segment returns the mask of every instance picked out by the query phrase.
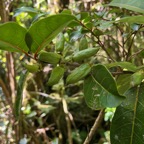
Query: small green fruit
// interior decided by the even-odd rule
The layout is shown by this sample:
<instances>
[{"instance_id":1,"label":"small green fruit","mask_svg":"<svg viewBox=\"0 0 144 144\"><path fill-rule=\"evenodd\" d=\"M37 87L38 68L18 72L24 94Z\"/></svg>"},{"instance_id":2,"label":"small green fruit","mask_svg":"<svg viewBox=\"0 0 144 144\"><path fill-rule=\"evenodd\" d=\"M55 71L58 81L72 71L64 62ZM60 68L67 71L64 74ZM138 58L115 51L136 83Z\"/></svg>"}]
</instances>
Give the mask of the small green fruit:
<instances>
[{"instance_id":1,"label":"small green fruit","mask_svg":"<svg viewBox=\"0 0 144 144\"><path fill-rule=\"evenodd\" d=\"M55 45L56 51L62 52L64 48L65 39L63 34L61 33L60 33Z\"/></svg>"},{"instance_id":2,"label":"small green fruit","mask_svg":"<svg viewBox=\"0 0 144 144\"><path fill-rule=\"evenodd\" d=\"M50 64L58 64L61 58L61 55L58 54L53 52L47 52L43 50L41 51L40 52L38 56L38 60L49 63Z\"/></svg>"},{"instance_id":3,"label":"small green fruit","mask_svg":"<svg viewBox=\"0 0 144 144\"><path fill-rule=\"evenodd\" d=\"M53 69L48 82L48 85L53 86L51 85L57 84L62 77L64 73L65 70L63 70L65 69L59 66L57 67L56 67Z\"/></svg>"},{"instance_id":4,"label":"small green fruit","mask_svg":"<svg viewBox=\"0 0 144 144\"><path fill-rule=\"evenodd\" d=\"M24 66L29 72L34 73L39 71L40 69L40 64L27 64L25 63L23 64Z\"/></svg>"},{"instance_id":5,"label":"small green fruit","mask_svg":"<svg viewBox=\"0 0 144 144\"><path fill-rule=\"evenodd\" d=\"M79 49L80 51L88 48L88 43L86 38L85 37L81 38L81 39L79 43Z\"/></svg>"},{"instance_id":6,"label":"small green fruit","mask_svg":"<svg viewBox=\"0 0 144 144\"><path fill-rule=\"evenodd\" d=\"M72 71L73 72L69 75L68 76L66 80L66 82L67 84L74 83L78 82L80 80L89 74L91 70L91 66L87 63L83 64Z\"/></svg>"},{"instance_id":7,"label":"small green fruit","mask_svg":"<svg viewBox=\"0 0 144 144\"><path fill-rule=\"evenodd\" d=\"M73 55L73 61L78 62L83 60L87 58L89 58L94 55L99 51L99 48L87 48L89 49L82 50Z\"/></svg>"}]
</instances>

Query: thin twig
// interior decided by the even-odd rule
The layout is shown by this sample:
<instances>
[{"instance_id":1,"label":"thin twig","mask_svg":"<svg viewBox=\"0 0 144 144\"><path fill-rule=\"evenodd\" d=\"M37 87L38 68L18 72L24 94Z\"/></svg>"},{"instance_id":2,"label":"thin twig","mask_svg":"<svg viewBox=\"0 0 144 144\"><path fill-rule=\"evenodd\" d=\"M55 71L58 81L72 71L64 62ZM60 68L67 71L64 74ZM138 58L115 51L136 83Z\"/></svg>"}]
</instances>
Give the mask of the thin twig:
<instances>
[{"instance_id":1,"label":"thin twig","mask_svg":"<svg viewBox=\"0 0 144 144\"><path fill-rule=\"evenodd\" d=\"M6 85L0 77L0 86L2 89L7 101L5 102L11 106L11 110L13 108L11 99L10 94L7 87L6 86Z\"/></svg>"},{"instance_id":2,"label":"thin twig","mask_svg":"<svg viewBox=\"0 0 144 144\"><path fill-rule=\"evenodd\" d=\"M134 36L132 38L130 45L128 49L126 60L128 60L131 52L132 47L134 40L135 37L141 28L143 28L143 25L141 25L138 30L133 32Z\"/></svg>"},{"instance_id":3,"label":"thin twig","mask_svg":"<svg viewBox=\"0 0 144 144\"><path fill-rule=\"evenodd\" d=\"M137 33L137 30L132 38L130 45L128 49L126 60L128 60L129 56L131 52L132 47L134 40L135 37Z\"/></svg>"},{"instance_id":4,"label":"thin twig","mask_svg":"<svg viewBox=\"0 0 144 144\"><path fill-rule=\"evenodd\" d=\"M89 144L96 131L102 120L104 116L104 109L100 111L98 116L94 123L94 124L91 129L85 140L83 144Z\"/></svg>"},{"instance_id":5,"label":"thin twig","mask_svg":"<svg viewBox=\"0 0 144 144\"><path fill-rule=\"evenodd\" d=\"M91 32L91 34L97 38L97 42L99 45L105 52L112 61L115 61L109 53L102 42L101 42L99 38L92 30L85 26L82 22L77 20L81 25L82 26Z\"/></svg>"},{"instance_id":6,"label":"thin twig","mask_svg":"<svg viewBox=\"0 0 144 144\"><path fill-rule=\"evenodd\" d=\"M135 53L128 58L128 61L133 57L137 55L143 51L144 51L144 48L140 50Z\"/></svg>"}]
</instances>

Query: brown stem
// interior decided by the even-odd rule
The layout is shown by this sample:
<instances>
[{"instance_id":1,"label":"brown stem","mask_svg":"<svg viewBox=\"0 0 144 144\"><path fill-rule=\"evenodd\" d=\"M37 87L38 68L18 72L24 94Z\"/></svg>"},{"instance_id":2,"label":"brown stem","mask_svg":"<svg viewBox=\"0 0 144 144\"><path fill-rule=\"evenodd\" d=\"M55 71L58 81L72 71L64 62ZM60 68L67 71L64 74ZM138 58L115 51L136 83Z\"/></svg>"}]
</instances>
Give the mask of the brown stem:
<instances>
[{"instance_id":1,"label":"brown stem","mask_svg":"<svg viewBox=\"0 0 144 144\"><path fill-rule=\"evenodd\" d=\"M0 87L1 87L6 98L6 100L7 104L11 104L10 94L7 87L6 86L2 79L0 77Z\"/></svg>"},{"instance_id":2,"label":"brown stem","mask_svg":"<svg viewBox=\"0 0 144 144\"><path fill-rule=\"evenodd\" d=\"M140 50L135 53L128 58L128 62L132 57L136 56L143 51L144 51L144 48Z\"/></svg>"},{"instance_id":3,"label":"brown stem","mask_svg":"<svg viewBox=\"0 0 144 144\"><path fill-rule=\"evenodd\" d=\"M105 109L101 110L97 118L94 123L94 124L91 129L85 140L83 144L89 144L96 131L102 120L104 116L104 110Z\"/></svg>"},{"instance_id":4,"label":"brown stem","mask_svg":"<svg viewBox=\"0 0 144 144\"><path fill-rule=\"evenodd\" d=\"M15 68L13 54L8 52L9 53L6 53L7 64L7 68L8 74L7 72L8 76L8 79L10 91L11 96L13 104L15 100L15 93L16 87L15 72Z\"/></svg>"},{"instance_id":5,"label":"brown stem","mask_svg":"<svg viewBox=\"0 0 144 144\"><path fill-rule=\"evenodd\" d=\"M3 23L8 21L8 10L6 10L5 4L5 0L0 0L0 12L1 20Z\"/></svg>"}]
</instances>

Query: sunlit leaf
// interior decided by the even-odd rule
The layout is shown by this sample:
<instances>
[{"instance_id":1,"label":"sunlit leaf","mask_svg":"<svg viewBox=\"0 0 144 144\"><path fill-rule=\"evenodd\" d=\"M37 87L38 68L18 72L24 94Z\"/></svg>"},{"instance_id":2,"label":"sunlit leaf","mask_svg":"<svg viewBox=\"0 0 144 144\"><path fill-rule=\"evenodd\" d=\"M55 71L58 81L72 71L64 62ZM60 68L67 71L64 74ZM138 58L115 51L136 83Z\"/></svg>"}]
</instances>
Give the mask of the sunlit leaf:
<instances>
[{"instance_id":1,"label":"sunlit leaf","mask_svg":"<svg viewBox=\"0 0 144 144\"><path fill-rule=\"evenodd\" d=\"M144 140L144 115L143 117L144 109L144 100L143 95L144 97L144 90L143 92L144 87L143 83L142 85L134 87L127 91L125 94L127 97L127 99L118 107L116 111L112 122L111 131L111 144L143 144Z\"/></svg>"},{"instance_id":2,"label":"sunlit leaf","mask_svg":"<svg viewBox=\"0 0 144 144\"><path fill-rule=\"evenodd\" d=\"M9 51L12 52L20 52L27 53L29 50L25 42L25 36L26 32L27 32L25 28L21 27L21 26L14 22L10 22L0 25L0 49L3 50Z\"/></svg>"},{"instance_id":3,"label":"sunlit leaf","mask_svg":"<svg viewBox=\"0 0 144 144\"><path fill-rule=\"evenodd\" d=\"M42 19L36 22L30 27L26 36L26 40L27 44L32 52L37 54L38 52L50 43L52 39L68 25L71 21L75 19L75 17L71 15L63 14L59 14L57 15L49 16L49 17Z\"/></svg>"},{"instance_id":4,"label":"sunlit leaf","mask_svg":"<svg viewBox=\"0 0 144 144\"><path fill-rule=\"evenodd\" d=\"M144 13L144 1L142 0L114 0L108 5L113 6L114 6L128 9L129 10L136 11L134 12Z\"/></svg>"}]
</instances>

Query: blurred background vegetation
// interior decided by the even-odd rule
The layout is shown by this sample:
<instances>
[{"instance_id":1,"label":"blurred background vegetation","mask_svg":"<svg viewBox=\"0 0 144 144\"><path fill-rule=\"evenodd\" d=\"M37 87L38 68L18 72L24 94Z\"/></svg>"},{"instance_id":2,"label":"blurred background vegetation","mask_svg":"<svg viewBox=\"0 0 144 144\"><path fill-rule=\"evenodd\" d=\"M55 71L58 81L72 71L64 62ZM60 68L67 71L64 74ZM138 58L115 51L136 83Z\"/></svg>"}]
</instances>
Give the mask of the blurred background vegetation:
<instances>
[{"instance_id":1,"label":"blurred background vegetation","mask_svg":"<svg viewBox=\"0 0 144 144\"><path fill-rule=\"evenodd\" d=\"M22 62L33 62L29 58L24 55L21 55L17 53L13 53L5 52L0 50L0 144L7 144L15 143L26 144L26 143L33 144L45 144L49 143L56 144L82 144L89 132L94 122L98 115L99 111L90 110L86 104L83 95L83 81L79 81L78 83L70 85L65 85L65 81L66 73L63 79L57 84L53 86L48 86L47 83L52 67L48 64L43 64L44 69L42 71L29 75L24 90L22 112L19 124L15 119L13 113L13 104L15 99L17 84L21 73L24 69ZM110 2L110 0L0 0L0 7L1 23L12 21L16 21L22 26L28 28L37 20L52 14L57 14L62 12L71 13L77 16L81 21L85 23L88 29L82 26L72 27L70 29L66 29L61 33L64 37L64 47L65 51L64 55L68 56L79 49L81 41L81 39L86 39L88 47L95 47L100 45L100 41L96 41L95 37L100 38L102 43L103 49L107 48L107 51L110 55L102 51L99 52L96 58L95 57L90 60L96 63L106 63L111 61L111 55L117 62L127 58L124 49L124 39L139 27L137 24L130 26L122 24L113 24L109 23L114 19L131 13L126 10L115 8L106 7L104 5ZM94 136L92 140L91 144L110 144L109 134L110 132L110 123L115 110L115 108L106 108L104 118ZM56 43L62 40L59 34L50 44L45 50L49 51L49 46L51 51L54 51ZM141 45L143 41L142 37L143 33L140 33L137 37L133 46ZM138 65L142 63L140 59L142 54L141 52L135 60ZM70 66L68 62L69 71L75 68L77 66L77 62ZM132 44L125 42L129 49ZM95 30L94 34L91 33L91 29ZM136 47L134 51L138 51ZM130 14L134 16L134 13Z\"/></svg>"}]
</instances>

